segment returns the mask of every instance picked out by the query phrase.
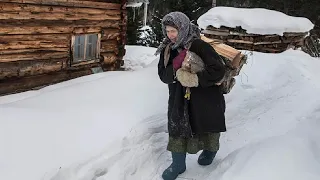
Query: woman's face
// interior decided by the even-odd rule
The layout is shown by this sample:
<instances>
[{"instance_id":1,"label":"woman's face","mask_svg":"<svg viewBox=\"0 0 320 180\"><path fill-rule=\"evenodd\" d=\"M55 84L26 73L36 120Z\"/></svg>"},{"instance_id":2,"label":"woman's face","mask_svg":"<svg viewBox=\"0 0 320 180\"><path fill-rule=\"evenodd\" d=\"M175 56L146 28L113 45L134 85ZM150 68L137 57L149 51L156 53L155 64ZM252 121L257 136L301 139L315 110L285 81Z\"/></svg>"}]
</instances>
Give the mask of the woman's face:
<instances>
[{"instance_id":1,"label":"woman's face","mask_svg":"<svg viewBox=\"0 0 320 180\"><path fill-rule=\"evenodd\" d=\"M176 42L178 35L178 30L175 28L170 26L166 26L166 30L167 36L174 44Z\"/></svg>"}]
</instances>

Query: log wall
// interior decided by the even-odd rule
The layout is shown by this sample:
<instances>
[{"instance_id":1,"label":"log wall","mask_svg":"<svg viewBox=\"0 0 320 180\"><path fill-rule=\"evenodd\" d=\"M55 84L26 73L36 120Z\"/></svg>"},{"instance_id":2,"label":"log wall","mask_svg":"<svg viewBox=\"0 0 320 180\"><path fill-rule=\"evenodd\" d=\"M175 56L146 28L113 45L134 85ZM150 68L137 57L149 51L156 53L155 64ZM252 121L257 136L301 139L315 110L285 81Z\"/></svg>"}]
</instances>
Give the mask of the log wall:
<instances>
[{"instance_id":1,"label":"log wall","mask_svg":"<svg viewBox=\"0 0 320 180\"><path fill-rule=\"evenodd\" d=\"M123 63L122 59L125 53L126 26L127 16L125 6L126 0L52 0L48 1L40 0L0 0L0 95L27 90L36 87L54 83L89 74L91 73L90 68L100 66L105 70L114 70L119 68ZM72 64L72 36L79 34L87 34L88 33L96 33L101 34L100 53L100 57L98 60ZM56 73L58 78L54 78Z\"/></svg>"}]
</instances>

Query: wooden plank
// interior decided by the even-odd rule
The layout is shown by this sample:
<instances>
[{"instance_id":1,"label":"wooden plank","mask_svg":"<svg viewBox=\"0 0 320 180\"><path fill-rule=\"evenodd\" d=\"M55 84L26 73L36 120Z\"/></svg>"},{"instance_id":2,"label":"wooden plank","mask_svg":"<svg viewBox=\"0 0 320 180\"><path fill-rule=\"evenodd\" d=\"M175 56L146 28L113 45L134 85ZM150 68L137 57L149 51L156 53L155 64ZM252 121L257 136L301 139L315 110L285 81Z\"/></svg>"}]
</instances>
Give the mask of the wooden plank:
<instances>
[{"instance_id":1,"label":"wooden plank","mask_svg":"<svg viewBox=\"0 0 320 180\"><path fill-rule=\"evenodd\" d=\"M58 13L79 14L79 13L83 14L100 15L116 15L120 16L122 10L114 10L110 9L106 10L100 9L91 8L73 7L55 6L28 4L7 3L0 2L0 6L1 12L22 12L43 13L53 13L51 14Z\"/></svg>"},{"instance_id":2,"label":"wooden plank","mask_svg":"<svg viewBox=\"0 0 320 180\"><path fill-rule=\"evenodd\" d=\"M37 52L36 53L18 54L14 54L0 55L0 62L8 62L17 61L34 60L39 60L52 59L65 58L66 58L70 55L66 52L40 52L42 53Z\"/></svg>"},{"instance_id":3,"label":"wooden plank","mask_svg":"<svg viewBox=\"0 0 320 180\"><path fill-rule=\"evenodd\" d=\"M94 1L84 0L2 0L2 2L14 3L29 4L33 4L48 5L57 6L76 7L97 8L98 9L121 9L121 4L115 3L98 2Z\"/></svg>"},{"instance_id":4,"label":"wooden plank","mask_svg":"<svg viewBox=\"0 0 320 180\"><path fill-rule=\"evenodd\" d=\"M68 48L45 48L29 49L12 49L2 50L0 51L0 55L16 54L29 53L34 53L46 51L49 52L47 51L56 52L54 51L59 52L69 52L70 48L66 47Z\"/></svg>"},{"instance_id":5,"label":"wooden plank","mask_svg":"<svg viewBox=\"0 0 320 180\"><path fill-rule=\"evenodd\" d=\"M37 49L44 48L67 48L70 46L69 41L52 42L50 41L14 41L10 42L0 43L0 50L17 49L32 49L39 48Z\"/></svg>"},{"instance_id":6,"label":"wooden plank","mask_svg":"<svg viewBox=\"0 0 320 180\"><path fill-rule=\"evenodd\" d=\"M10 13L2 12L0 14L0 20L7 19L27 20L29 19L42 20L119 20L122 18L118 15L115 15L99 14L98 15L94 14L90 15L90 14L79 14L72 13L74 14L64 13L56 13L44 12L33 14L35 13L29 12L14 12Z\"/></svg>"}]
</instances>

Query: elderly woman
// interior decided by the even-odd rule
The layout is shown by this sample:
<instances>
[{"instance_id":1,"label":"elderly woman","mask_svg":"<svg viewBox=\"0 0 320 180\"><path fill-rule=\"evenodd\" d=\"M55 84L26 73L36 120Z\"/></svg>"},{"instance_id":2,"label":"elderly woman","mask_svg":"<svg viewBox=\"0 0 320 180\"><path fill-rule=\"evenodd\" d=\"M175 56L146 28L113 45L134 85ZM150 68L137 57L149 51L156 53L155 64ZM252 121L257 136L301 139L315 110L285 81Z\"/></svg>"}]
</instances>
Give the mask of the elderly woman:
<instances>
[{"instance_id":1,"label":"elderly woman","mask_svg":"<svg viewBox=\"0 0 320 180\"><path fill-rule=\"evenodd\" d=\"M162 82L168 85L169 92L168 109L167 115L168 119L169 140L167 150L172 152L172 164L163 172L162 177L165 180L173 180L186 170L186 153L195 154L201 150L203 150L198 159L199 165L210 165L212 162L219 148L219 144L220 132L226 132L225 117L225 100L222 92L217 83L224 77L225 71L223 64L219 59L220 58L211 45L201 40L199 28L191 23L188 17L184 14L180 12L171 12L162 18L162 27L165 38L161 45L157 48L156 55L160 54L158 66L158 74ZM187 74L186 78L179 78L177 72L183 65L187 49L200 57L204 64L204 68L201 72ZM186 88L190 89L191 97L185 98Z\"/></svg>"}]
</instances>

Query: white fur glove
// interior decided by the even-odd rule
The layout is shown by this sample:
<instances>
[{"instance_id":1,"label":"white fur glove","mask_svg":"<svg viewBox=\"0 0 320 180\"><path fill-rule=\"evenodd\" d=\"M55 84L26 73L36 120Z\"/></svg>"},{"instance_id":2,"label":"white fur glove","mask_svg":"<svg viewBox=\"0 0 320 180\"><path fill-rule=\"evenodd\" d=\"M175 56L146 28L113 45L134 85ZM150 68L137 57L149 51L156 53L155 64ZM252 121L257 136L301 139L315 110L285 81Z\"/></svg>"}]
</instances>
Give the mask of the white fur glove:
<instances>
[{"instance_id":1,"label":"white fur glove","mask_svg":"<svg viewBox=\"0 0 320 180\"><path fill-rule=\"evenodd\" d=\"M176 75L176 76L178 80L182 85L182 86L187 87L198 87L198 78L197 74L191 73L187 71L182 69L183 68L181 68L177 70Z\"/></svg>"}]
</instances>

